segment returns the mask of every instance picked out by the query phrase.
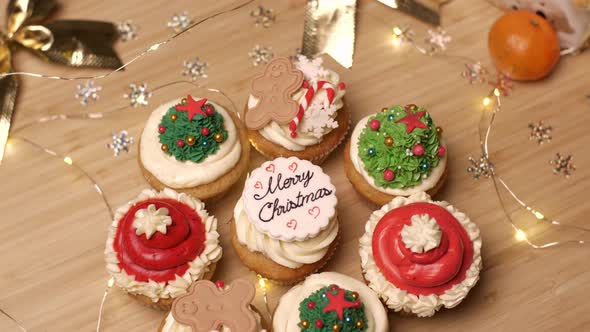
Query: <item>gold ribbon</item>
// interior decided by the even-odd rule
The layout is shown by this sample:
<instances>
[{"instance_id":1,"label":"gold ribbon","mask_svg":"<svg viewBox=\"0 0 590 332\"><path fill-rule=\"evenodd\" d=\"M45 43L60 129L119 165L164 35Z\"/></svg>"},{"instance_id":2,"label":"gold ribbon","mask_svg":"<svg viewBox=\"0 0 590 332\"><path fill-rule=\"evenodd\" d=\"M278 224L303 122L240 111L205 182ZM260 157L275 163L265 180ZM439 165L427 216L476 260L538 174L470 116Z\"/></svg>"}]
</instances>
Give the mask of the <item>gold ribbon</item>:
<instances>
[{"instance_id":1,"label":"gold ribbon","mask_svg":"<svg viewBox=\"0 0 590 332\"><path fill-rule=\"evenodd\" d=\"M0 164L2 160L5 147L8 137L18 89L18 82L15 75L2 75L13 71L12 60L12 53L19 48L27 49L46 61L54 63L77 67L116 68L123 64L111 45L117 39L117 30L115 25L108 22L77 20L59 20L42 23L57 7L55 0L10 0L7 7L7 23L5 31L0 31Z\"/></svg>"}]
</instances>

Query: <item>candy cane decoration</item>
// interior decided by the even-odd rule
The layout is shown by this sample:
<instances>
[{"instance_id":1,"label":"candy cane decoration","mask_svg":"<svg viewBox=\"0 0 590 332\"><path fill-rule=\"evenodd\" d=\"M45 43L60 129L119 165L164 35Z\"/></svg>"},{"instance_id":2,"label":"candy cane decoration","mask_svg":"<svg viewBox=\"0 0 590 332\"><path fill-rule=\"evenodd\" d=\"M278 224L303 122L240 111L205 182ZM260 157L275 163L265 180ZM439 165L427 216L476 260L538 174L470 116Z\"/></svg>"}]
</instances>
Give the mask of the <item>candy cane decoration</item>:
<instances>
[{"instance_id":1,"label":"candy cane decoration","mask_svg":"<svg viewBox=\"0 0 590 332\"><path fill-rule=\"evenodd\" d=\"M307 90L304 96L299 103L299 110L296 116L290 123L289 128L291 132L291 137L293 138L297 137L296 129L299 123L303 117L305 111L308 107L312 100L315 95L315 93L321 89L326 89L329 104L331 105L333 101L336 91L335 87L330 83L326 81L319 81L311 85L304 79L302 87ZM346 85L342 82L338 84L338 90L344 90Z\"/></svg>"}]
</instances>

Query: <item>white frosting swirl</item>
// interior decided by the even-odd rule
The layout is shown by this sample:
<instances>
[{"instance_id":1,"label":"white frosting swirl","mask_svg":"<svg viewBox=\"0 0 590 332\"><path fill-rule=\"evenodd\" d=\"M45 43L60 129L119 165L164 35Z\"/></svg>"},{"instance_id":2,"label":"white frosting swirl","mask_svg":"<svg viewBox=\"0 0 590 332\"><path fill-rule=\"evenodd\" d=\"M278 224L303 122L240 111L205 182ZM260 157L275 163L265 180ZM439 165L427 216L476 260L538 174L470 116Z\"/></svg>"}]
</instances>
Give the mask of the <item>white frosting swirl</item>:
<instances>
[{"instance_id":1,"label":"white frosting swirl","mask_svg":"<svg viewBox=\"0 0 590 332\"><path fill-rule=\"evenodd\" d=\"M384 300L390 309L414 313L420 317L430 317L443 306L447 308L452 308L459 304L467 295L470 290L479 280L479 273L482 268L481 247L482 243L479 228L464 214L448 203L443 201L432 201L426 193L422 192L408 197L397 197L380 209L372 213L365 227L365 233L360 240L361 267L370 287ZM433 294L426 296L422 295L418 296L396 287L386 279L375 262L372 249L372 240L374 231L381 218L388 212L399 207L416 202L428 202L443 207L453 215L464 228L473 244L473 261L466 273L465 279L440 295Z\"/></svg>"},{"instance_id":2,"label":"white frosting swirl","mask_svg":"<svg viewBox=\"0 0 590 332\"><path fill-rule=\"evenodd\" d=\"M171 189L166 188L160 192L146 188L134 199L116 210L114 220L109 228L104 254L108 273L114 278L115 284L127 292L134 294L139 294L147 296L155 302L164 298L175 298L185 293L192 282L201 279L205 273L209 271L209 266L219 260L222 255L222 249L218 241L219 235L217 231L217 221L215 217L208 214L203 202L183 193L178 193ZM113 245L119 221L135 203L151 198L167 198L179 201L193 208L201 218L205 226L205 247L202 253L191 262L188 269L183 276L176 275L174 280L166 282L156 282L151 279L147 282L137 281L133 275L129 275L120 267L116 252Z\"/></svg>"},{"instance_id":3,"label":"white frosting swirl","mask_svg":"<svg viewBox=\"0 0 590 332\"><path fill-rule=\"evenodd\" d=\"M439 246L442 235L442 233L435 219L426 214L416 215L412 216L410 225L404 225L401 232L401 237L404 245L414 253L423 253L433 249Z\"/></svg>"},{"instance_id":4,"label":"white frosting swirl","mask_svg":"<svg viewBox=\"0 0 590 332\"><path fill-rule=\"evenodd\" d=\"M314 237L303 241L296 241L288 242L272 238L265 234L258 231L245 212L243 200L241 197L234 209L234 219L236 228L237 238L240 243L245 246L251 251L261 253L278 264L294 269L302 266L305 264L311 264L320 260L326 255L331 244L337 238L339 226L336 215L331 219L327 228L323 230Z\"/></svg>"},{"instance_id":5,"label":"white frosting swirl","mask_svg":"<svg viewBox=\"0 0 590 332\"><path fill-rule=\"evenodd\" d=\"M298 306L303 300L316 291L324 287L335 284L342 288L359 293L359 300L364 304L365 315L367 319L366 332L385 332L389 331L387 314L381 302L374 292L363 283L357 280L345 275L333 272L326 272L318 274L314 274L310 276L302 283L290 289L286 294L282 296L275 311L273 319L273 330L284 332L301 332Z\"/></svg>"},{"instance_id":6,"label":"white frosting swirl","mask_svg":"<svg viewBox=\"0 0 590 332\"><path fill-rule=\"evenodd\" d=\"M162 328L161 332L193 332L192 327L176 322L171 312L166 317L164 325ZM262 329L261 322L261 318L258 313L254 312L255 317L257 321L257 329L261 332L266 332L266 330ZM214 330L209 332L231 332L231 329L223 325L220 330Z\"/></svg>"},{"instance_id":7,"label":"white frosting swirl","mask_svg":"<svg viewBox=\"0 0 590 332\"><path fill-rule=\"evenodd\" d=\"M294 151L302 151L308 146L317 144L322 141L322 137L332 131L335 127L324 127L320 135L312 135L314 133L304 132L300 129L307 127L306 121L312 121L315 119L304 117L299 124L296 138L291 137L291 132L289 128L289 124L281 125L273 121L258 131L264 138L289 150ZM321 75L321 79L330 83L336 88L340 81L339 75L335 72L320 66ZM343 97L346 91L337 89L331 107L335 110L332 118L336 117L337 113L343 106ZM320 89L314 96L310 104L321 105L329 105L326 89ZM299 69L303 71L305 79L309 81L315 81L318 77L312 77L312 71L301 67L299 62L295 62L295 66ZM306 89L300 88L297 92L293 94L292 99L298 102L305 96ZM248 100L248 108L250 109L256 106L259 100L251 94Z\"/></svg>"},{"instance_id":8,"label":"white frosting swirl","mask_svg":"<svg viewBox=\"0 0 590 332\"><path fill-rule=\"evenodd\" d=\"M231 170L238 162L241 156L241 145L237 128L228 112L221 106L209 101L224 119L224 126L228 133L227 140L222 143L216 153L208 157L200 163L196 163L189 160L185 161L179 161L173 156L162 151L158 129L162 118L170 108L176 105L179 101L172 101L158 107L150 116L147 121L141 137L140 156L143 167L156 177L159 181L171 188L188 188L211 183Z\"/></svg>"},{"instance_id":9,"label":"white frosting swirl","mask_svg":"<svg viewBox=\"0 0 590 332\"><path fill-rule=\"evenodd\" d=\"M413 187L405 188L385 188L376 185L374 180L365 169L364 164L359 155L359 140L363 130L367 125L368 119L374 115L369 115L360 120L355 127L351 136L350 153L351 161L354 167L372 187L379 191L392 196L408 196L417 193L430 190L435 187L443 175L446 167L447 160L447 156L440 157L438 165L432 169L430 174L427 178L422 179L421 183ZM445 146L444 142L441 139L441 145Z\"/></svg>"}]
</instances>

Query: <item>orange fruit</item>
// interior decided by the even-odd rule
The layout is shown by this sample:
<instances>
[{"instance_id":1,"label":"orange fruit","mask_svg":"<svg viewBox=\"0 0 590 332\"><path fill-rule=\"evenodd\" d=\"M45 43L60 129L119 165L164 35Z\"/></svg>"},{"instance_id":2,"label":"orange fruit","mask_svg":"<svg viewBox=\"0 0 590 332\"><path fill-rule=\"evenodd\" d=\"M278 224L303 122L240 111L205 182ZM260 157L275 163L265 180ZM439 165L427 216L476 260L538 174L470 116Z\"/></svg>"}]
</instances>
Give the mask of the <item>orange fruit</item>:
<instances>
[{"instance_id":1,"label":"orange fruit","mask_svg":"<svg viewBox=\"0 0 590 332\"><path fill-rule=\"evenodd\" d=\"M558 62L560 57L560 46L557 34L552 25L542 17L532 12L525 10L516 10L507 13L498 19L491 28L488 38L488 48L493 61L499 71L513 80L529 81L542 79L550 73Z\"/></svg>"}]
</instances>

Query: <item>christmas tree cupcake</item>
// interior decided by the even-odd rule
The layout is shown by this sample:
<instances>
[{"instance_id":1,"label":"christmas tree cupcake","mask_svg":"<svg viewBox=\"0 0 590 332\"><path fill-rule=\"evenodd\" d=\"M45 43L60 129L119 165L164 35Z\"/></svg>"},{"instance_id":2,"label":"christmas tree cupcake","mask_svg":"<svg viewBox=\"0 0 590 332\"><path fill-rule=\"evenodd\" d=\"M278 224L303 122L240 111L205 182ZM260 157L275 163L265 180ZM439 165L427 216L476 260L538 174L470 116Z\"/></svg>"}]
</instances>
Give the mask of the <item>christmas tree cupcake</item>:
<instances>
[{"instance_id":1,"label":"christmas tree cupcake","mask_svg":"<svg viewBox=\"0 0 590 332\"><path fill-rule=\"evenodd\" d=\"M217 224L215 217L208 215L202 202L184 193L177 193L169 188L159 192L152 190L144 190L138 197L116 210L114 220L109 230L105 252L105 256L107 271L113 278L116 285L142 302L164 310L168 310L174 298L186 293L190 285L197 280L208 279L213 275L217 261L222 257L222 249L218 241Z\"/></svg>"},{"instance_id":2,"label":"christmas tree cupcake","mask_svg":"<svg viewBox=\"0 0 590 332\"><path fill-rule=\"evenodd\" d=\"M255 307L251 303L255 296L255 288L249 281L239 279L227 286L221 280L214 283L204 280L198 281L191 286L188 293L179 297L174 301L171 311L164 319L157 332L266 332L268 327L266 322Z\"/></svg>"},{"instance_id":3,"label":"christmas tree cupcake","mask_svg":"<svg viewBox=\"0 0 590 332\"><path fill-rule=\"evenodd\" d=\"M378 205L384 205L397 196L407 196L424 191L433 196L441 188L445 180L447 163L446 148L440 137L442 129L435 126L430 115L425 109L412 104L404 107L398 106L383 109L380 113L368 116L359 121L354 130L351 139L345 149L345 170L348 178L353 185L364 197Z\"/></svg>"},{"instance_id":4,"label":"christmas tree cupcake","mask_svg":"<svg viewBox=\"0 0 590 332\"><path fill-rule=\"evenodd\" d=\"M245 129L235 114L204 98L194 98L190 96L159 106L150 116L142 133L139 154L139 162L144 175L152 187L159 190L168 187L186 193L203 200L211 200L222 196L236 183L247 170L249 158L249 146Z\"/></svg>"},{"instance_id":5,"label":"christmas tree cupcake","mask_svg":"<svg viewBox=\"0 0 590 332\"><path fill-rule=\"evenodd\" d=\"M334 187L331 182L329 176L324 173L321 168L307 161L292 157L276 159L266 162L252 172L245 184L242 196L235 206L233 220L231 224L232 244L239 257L247 267L259 274L281 284L292 284L323 267L334 252L339 242L339 228L336 210L337 200Z\"/></svg>"},{"instance_id":6,"label":"christmas tree cupcake","mask_svg":"<svg viewBox=\"0 0 590 332\"><path fill-rule=\"evenodd\" d=\"M425 193L418 193L408 197L397 197L370 216L365 228L365 233L360 240L361 267L366 281L391 310L421 317L429 317L442 307L451 308L457 306L477 283L482 265L481 248L482 244L478 227L468 217L446 202L435 202Z\"/></svg>"},{"instance_id":7,"label":"christmas tree cupcake","mask_svg":"<svg viewBox=\"0 0 590 332\"><path fill-rule=\"evenodd\" d=\"M273 318L273 331L298 332L302 331L317 332L388 332L388 317L383 305L373 291L362 282L342 274L331 272L310 275L303 283L294 287L281 297Z\"/></svg>"},{"instance_id":8,"label":"christmas tree cupcake","mask_svg":"<svg viewBox=\"0 0 590 332\"><path fill-rule=\"evenodd\" d=\"M337 73L323 67L321 58L310 60L301 55L293 62L287 58L276 58L269 62L263 73L253 79L249 98L245 114L245 122L251 144L262 154L270 158L295 156L319 164L342 142L349 128L350 116L344 106L345 84L341 82Z\"/></svg>"}]
</instances>

